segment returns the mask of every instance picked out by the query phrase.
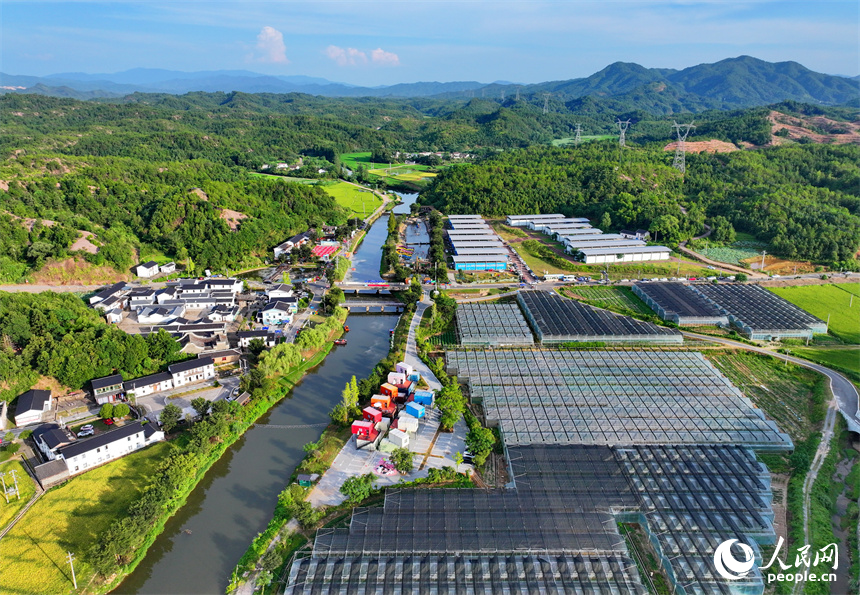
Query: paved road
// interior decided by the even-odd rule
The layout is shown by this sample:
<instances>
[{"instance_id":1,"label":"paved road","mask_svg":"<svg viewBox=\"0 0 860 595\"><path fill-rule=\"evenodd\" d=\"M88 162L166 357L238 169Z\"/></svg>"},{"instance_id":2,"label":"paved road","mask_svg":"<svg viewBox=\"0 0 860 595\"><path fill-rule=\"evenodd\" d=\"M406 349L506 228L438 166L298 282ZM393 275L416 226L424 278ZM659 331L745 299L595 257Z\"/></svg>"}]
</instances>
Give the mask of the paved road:
<instances>
[{"instance_id":1,"label":"paved road","mask_svg":"<svg viewBox=\"0 0 860 595\"><path fill-rule=\"evenodd\" d=\"M857 415L860 408L860 395L854 385L843 375L824 366L796 357L779 353L766 349L727 339L685 331L681 331L684 336L709 341L768 355L785 360L818 372L828 377L830 381L830 388L840 412L846 420L848 427L851 431L860 433L860 416Z\"/></svg>"},{"instance_id":2,"label":"paved road","mask_svg":"<svg viewBox=\"0 0 860 595\"><path fill-rule=\"evenodd\" d=\"M308 307L302 312L295 317L293 322L284 334L285 342L289 343L293 343L299 330L305 325L310 316L318 310L321 304L322 299L329 286L327 281L322 280L315 282L306 284L307 290L311 292L312 297Z\"/></svg>"},{"instance_id":3,"label":"paved road","mask_svg":"<svg viewBox=\"0 0 860 595\"><path fill-rule=\"evenodd\" d=\"M422 378L426 381L430 389L434 391L441 390L442 386L440 382L420 358L417 352L416 331L426 309L433 304L424 293L421 300L417 305L416 311L410 325L405 352L404 361L420 373Z\"/></svg>"}]
</instances>

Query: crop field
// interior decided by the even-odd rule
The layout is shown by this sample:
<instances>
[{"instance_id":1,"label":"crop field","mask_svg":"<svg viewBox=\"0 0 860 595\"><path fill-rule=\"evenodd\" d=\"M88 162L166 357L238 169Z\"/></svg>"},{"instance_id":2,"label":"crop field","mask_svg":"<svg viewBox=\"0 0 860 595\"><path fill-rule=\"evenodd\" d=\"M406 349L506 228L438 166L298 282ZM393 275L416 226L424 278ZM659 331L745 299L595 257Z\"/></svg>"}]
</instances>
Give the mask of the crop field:
<instances>
[{"instance_id":1,"label":"crop field","mask_svg":"<svg viewBox=\"0 0 860 595\"><path fill-rule=\"evenodd\" d=\"M860 377L860 349L853 347L804 347L802 348L791 348L791 354L828 366L839 368L853 372Z\"/></svg>"},{"instance_id":2,"label":"crop field","mask_svg":"<svg viewBox=\"0 0 860 595\"><path fill-rule=\"evenodd\" d=\"M712 247L698 248L696 251L708 258L713 260L730 264L739 265L742 260L755 257L761 255L761 251L767 248L767 244L758 241L742 240L737 241L730 245L722 247Z\"/></svg>"},{"instance_id":3,"label":"crop field","mask_svg":"<svg viewBox=\"0 0 860 595\"><path fill-rule=\"evenodd\" d=\"M622 313L632 313L650 317L653 313L642 300L632 293L630 289L626 287L584 287L563 287L560 292L567 297L579 298L588 304Z\"/></svg>"},{"instance_id":4,"label":"crop field","mask_svg":"<svg viewBox=\"0 0 860 595\"><path fill-rule=\"evenodd\" d=\"M597 140L613 139L618 137L614 135L609 134L605 135L581 135L581 142L587 142ZM575 137L564 137L566 138L553 139L552 144L557 147L574 144Z\"/></svg>"},{"instance_id":5,"label":"crop field","mask_svg":"<svg viewBox=\"0 0 860 595\"><path fill-rule=\"evenodd\" d=\"M706 355L706 357L771 419L775 421L781 430L789 434L794 441L804 440L819 427L824 418L825 409L824 405L826 389L825 377L799 366L784 363L769 356L741 352Z\"/></svg>"},{"instance_id":6,"label":"crop field","mask_svg":"<svg viewBox=\"0 0 860 595\"><path fill-rule=\"evenodd\" d=\"M87 561L86 552L108 528L113 521L125 514L128 506L149 482L153 472L173 446L168 443L162 442L82 474L47 492L0 542L0 592L12 595L30 593L64 593L73 591L69 565L63 561L69 550L76 554L75 569L79 586L88 585L94 571Z\"/></svg>"},{"instance_id":7,"label":"crop field","mask_svg":"<svg viewBox=\"0 0 860 595\"><path fill-rule=\"evenodd\" d=\"M370 161L371 152L357 152L353 153L340 154L341 163L349 169L354 170L360 164L370 169L383 168L388 167L389 164L383 163L374 163Z\"/></svg>"},{"instance_id":8,"label":"crop field","mask_svg":"<svg viewBox=\"0 0 860 595\"><path fill-rule=\"evenodd\" d=\"M33 496L35 492L35 484L18 460L14 460L3 463L0 463L0 473L7 473L14 470L17 478L20 494L20 500L12 496L8 504L6 503L5 499L0 498L0 530L4 529L14 518ZM13 486L10 475L5 476L6 482L9 487Z\"/></svg>"},{"instance_id":9,"label":"crop field","mask_svg":"<svg viewBox=\"0 0 860 595\"><path fill-rule=\"evenodd\" d=\"M375 211L382 203L382 199L369 190L342 181L331 184L326 184L321 186L326 192L334 198L339 205L347 209L360 216L369 215Z\"/></svg>"},{"instance_id":10,"label":"crop field","mask_svg":"<svg viewBox=\"0 0 860 595\"><path fill-rule=\"evenodd\" d=\"M423 179L435 177L437 174L425 171L426 166L418 165L396 165L391 167L385 166L379 168L367 170L369 174L396 179L403 181L419 181Z\"/></svg>"},{"instance_id":11,"label":"crop field","mask_svg":"<svg viewBox=\"0 0 860 595\"><path fill-rule=\"evenodd\" d=\"M860 296L857 292L860 284L849 284L817 285L775 288L768 288L772 292L826 322L830 316L829 332L846 342L854 344L860 344Z\"/></svg>"}]
</instances>

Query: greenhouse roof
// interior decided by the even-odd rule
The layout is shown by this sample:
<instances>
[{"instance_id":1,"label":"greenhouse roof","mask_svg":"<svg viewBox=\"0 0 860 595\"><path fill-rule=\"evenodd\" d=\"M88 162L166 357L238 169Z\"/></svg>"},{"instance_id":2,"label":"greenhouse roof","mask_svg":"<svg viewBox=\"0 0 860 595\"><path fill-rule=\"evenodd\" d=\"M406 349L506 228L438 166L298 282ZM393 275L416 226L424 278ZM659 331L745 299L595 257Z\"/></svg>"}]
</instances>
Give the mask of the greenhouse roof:
<instances>
[{"instance_id":1,"label":"greenhouse roof","mask_svg":"<svg viewBox=\"0 0 860 595\"><path fill-rule=\"evenodd\" d=\"M667 282L669 283L638 283L634 285L635 290L649 297L667 313L685 317L717 317L722 314L719 308L712 302L683 283Z\"/></svg>"},{"instance_id":2,"label":"greenhouse roof","mask_svg":"<svg viewBox=\"0 0 860 595\"><path fill-rule=\"evenodd\" d=\"M487 303L459 304L456 313L456 323L458 339L462 345L532 345L534 341L531 331L517 304Z\"/></svg>"},{"instance_id":3,"label":"greenhouse roof","mask_svg":"<svg viewBox=\"0 0 860 595\"><path fill-rule=\"evenodd\" d=\"M695 291L709 300L742 324L753 329L778 330L815 329L815 332L826 332L824 322L784 299L756 285L736 284L705 284L689 286Z\"/></svg>"}]
</instances>

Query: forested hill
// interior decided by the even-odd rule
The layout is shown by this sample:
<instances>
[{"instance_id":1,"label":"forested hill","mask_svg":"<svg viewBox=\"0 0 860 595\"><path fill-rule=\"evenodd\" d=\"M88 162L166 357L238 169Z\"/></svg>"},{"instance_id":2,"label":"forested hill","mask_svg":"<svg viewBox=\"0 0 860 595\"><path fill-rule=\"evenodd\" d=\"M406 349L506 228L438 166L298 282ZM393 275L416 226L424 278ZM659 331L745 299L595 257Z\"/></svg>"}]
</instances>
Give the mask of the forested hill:
<instances>
[{"instance_id":1,"label":"forested hill","mask_svg":"<svg viewBox=\"0 0 860 595\"><path fill-rule=\"evenodd\" d=\"M664 241L677 242L701 232L706 218L715 219L717 225L728 223L769 243L774 253L790 258L810 259L822 264L855 267L854 256L860 246L860 148L853 146L797 145L721 154L688 154L685 178L670 167L672 155L657 148L627 147L622 156L617 145L606 141L569 149L539 147L503 153L474 166L453 168L439 175L421 200L449 213L480 213L486 215L559 212L574 216L587 216L599 222L608 213L613 230L629 227L648 227Z\"/></svg>"}]
</instances>

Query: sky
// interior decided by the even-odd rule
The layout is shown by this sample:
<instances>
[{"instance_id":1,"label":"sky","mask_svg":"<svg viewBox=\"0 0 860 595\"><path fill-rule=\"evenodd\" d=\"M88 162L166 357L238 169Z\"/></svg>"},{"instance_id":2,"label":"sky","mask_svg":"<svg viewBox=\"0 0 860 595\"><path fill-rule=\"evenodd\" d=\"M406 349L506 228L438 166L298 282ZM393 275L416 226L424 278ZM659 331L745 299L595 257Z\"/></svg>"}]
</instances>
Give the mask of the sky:
<instances>
[{"instance_id":1,"label":"sky","mask_svg":"<svg viewBox=\"0 0 860 595\"><path fill-rule=\"evenodd\" d=\"M380 85L420 81L505 81L528 83L585 77L616 61L639 63L645 67L682 68L746 54L772 62L793 60L821 73L860 75L860 4L855 0L786 2L773 0L633 1L598 0L515 1L495 0L289 1L272 2L191 0L114 2L3 0L0 9L0 72L41 76L61 72L112 73L140 67L185 71L244 70L273 75L305 75L358 85Z\"/></svg>"}]
</instances>

